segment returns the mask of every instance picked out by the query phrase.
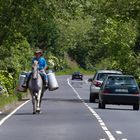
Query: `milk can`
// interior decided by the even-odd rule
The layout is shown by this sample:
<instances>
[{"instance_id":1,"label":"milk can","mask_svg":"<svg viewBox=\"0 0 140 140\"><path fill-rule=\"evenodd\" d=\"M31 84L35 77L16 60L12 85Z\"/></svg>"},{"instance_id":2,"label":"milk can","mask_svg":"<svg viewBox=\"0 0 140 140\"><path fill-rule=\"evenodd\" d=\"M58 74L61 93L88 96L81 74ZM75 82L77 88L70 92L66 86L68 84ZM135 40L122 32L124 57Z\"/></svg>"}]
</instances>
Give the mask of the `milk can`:
<instances>
[{"instance_id":1,"label":"milk can","mask_svg":"<svg viewBox=\"0 0 140 140\"><path fill-rule=\"evenodd\" d=\"M25 91L25 90L22 86L25 80L27 72L22 72L19 76L19 83L18 90L21 91Z\"/></svg>"},{"instance_id":2,"label":"milk can","mask_svg":"<svg viewBox=\"0 0 140 140\"><path fill-rule=\"evenodd\" d=\"M48 89L51 91L55 90L59 88L58 83L56 79L55 74L52 70L49 70L47 74L48 78Z\"/></svg>"}]
</instances>

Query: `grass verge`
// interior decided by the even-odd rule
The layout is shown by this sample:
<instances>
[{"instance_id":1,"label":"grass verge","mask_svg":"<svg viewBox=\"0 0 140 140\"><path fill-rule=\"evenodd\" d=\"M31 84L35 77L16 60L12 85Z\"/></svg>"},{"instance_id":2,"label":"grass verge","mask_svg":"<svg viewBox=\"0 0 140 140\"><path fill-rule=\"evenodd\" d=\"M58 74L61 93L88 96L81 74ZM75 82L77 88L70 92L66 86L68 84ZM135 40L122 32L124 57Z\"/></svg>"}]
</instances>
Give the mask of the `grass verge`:
<instances>
[{"instance_id":1,"label":"grass verge","mask_svg":"<svg viewBox=\"0 0 140 140\"><path fill-rule=\"evenodd\" d=\"M12 103L16 101L18 101L18 97L14 95L9 95L8 97L3 95L1 95L0 98L0 109L4 107L6 105Z\"/></svg>"},{"instance_id":2,"label":"grass verge","mask_svg":"<svg viewBox=\"0 0 140 140\"><path fill-rule=\"evenodd\" d=\"M24 101L22 99L27 96L28 93L23 93L15 92L15 93L8 96L2 95L0 97L0 111L8 111L12 109L17 105L15 104L19 104L19 103Z\"/></svg>"},{"instance_id":3,"label":"grass verge","mask_svg":"<svg viewBox=\"0 0 140 140\"><path fill-rule=\"evenodd\" d=\"M78 71L85 75L92 75L96 72L94 71L89 71L79 68L76 68L72 69L67 69L59 71L56 72L56 75L71 75L73 72Z\"/></svg>"}]
</instances>

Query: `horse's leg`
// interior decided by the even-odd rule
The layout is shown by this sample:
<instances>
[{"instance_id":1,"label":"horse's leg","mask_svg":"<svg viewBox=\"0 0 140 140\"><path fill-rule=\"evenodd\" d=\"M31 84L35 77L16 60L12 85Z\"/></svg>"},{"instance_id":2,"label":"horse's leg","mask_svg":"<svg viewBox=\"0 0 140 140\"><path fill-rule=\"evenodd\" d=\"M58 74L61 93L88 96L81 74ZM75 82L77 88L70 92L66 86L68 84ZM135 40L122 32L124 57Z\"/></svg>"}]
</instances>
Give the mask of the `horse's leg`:
<instances>
[{"instance_id":1,"label":"horse's leg","mask_svg":"<svg viewBox=\"0 0 140 140\"><path fill-rule=\"evenodd\" d=\"M42 90L40 98L39 108L41 108L42 97L43 97L44 92Z\"/></svg>"},{"instance_id":2,"label":"horse's leg","mask_svg":"<svg viewBox=\"0 0 140 140\"><path fill-rule=\"evenodd\" d=\"M35 100L36 97L32 94L31 93L32 99L33 110L33 114L36 114L36 104L35 106L36 102L36 98Z\"/></svg>"},{"instance_id":3,"label":"horse's leg","mask_svg":"<svg viewBox=\"0 0 140 140\"><path fill-rule=\"evenodd\" d=\"M36 112L40 113L40 109L41 97L41 91L40 89L37 97Z\"/></svg>"}]
</instances>

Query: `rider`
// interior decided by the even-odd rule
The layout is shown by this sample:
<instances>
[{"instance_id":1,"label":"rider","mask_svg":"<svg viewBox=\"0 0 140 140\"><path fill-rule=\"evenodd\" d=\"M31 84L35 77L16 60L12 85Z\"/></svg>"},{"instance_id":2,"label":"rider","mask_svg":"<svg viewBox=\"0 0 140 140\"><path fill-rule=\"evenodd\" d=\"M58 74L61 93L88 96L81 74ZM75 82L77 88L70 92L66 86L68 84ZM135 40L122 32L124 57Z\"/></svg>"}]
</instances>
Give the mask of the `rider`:
<instances>
[{"instance_id":1,"label":"rider","mask_svg":"<svg viewBox=\"0 0 140 140\"><path fill-rule=\"evenodd\" d=\"M48 67L47 60L42 56L43 54L42 50L37 50L37 52L36 50L34 54L35 56L32 60L32 65L36 59L37 62L38 60L39 66L39 68L38 68L40 72L43 77L45 82L45 86L48 87L48 80L47 75L45 71L46 69L47 71ZM23 85L22 86L22 87L27 88L28 86L28 80L30 79L31 73L29 73L26 77Z\"/></svg>"}]
</instances>

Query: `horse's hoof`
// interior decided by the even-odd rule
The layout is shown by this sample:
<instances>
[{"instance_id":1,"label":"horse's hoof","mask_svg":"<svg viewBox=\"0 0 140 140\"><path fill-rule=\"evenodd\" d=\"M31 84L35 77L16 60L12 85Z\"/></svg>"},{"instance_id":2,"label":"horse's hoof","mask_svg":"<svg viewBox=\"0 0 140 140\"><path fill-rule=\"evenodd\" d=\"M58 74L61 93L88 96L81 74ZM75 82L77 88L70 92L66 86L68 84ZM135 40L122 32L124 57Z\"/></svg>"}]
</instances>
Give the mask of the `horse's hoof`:
<instances>
[{"instance_id":1,"label":"horse's hoof","mask_svg":"<svg viewBox=\"0 0 140 140\"><path fill-rule=\"evenodd\" d=\"M36 110L36 113L40 114L42 112L40 110Z\"/></svg>"},{"instance_id":2,"label":"horse's hoof","mask_svg":"<svg viewBox=\"0 0 140 140\"><path fill-rule=\"evenodd\" d=\"M36 114L36 112L33 112L33 114Z\"/></svg>"}]
</instances>

